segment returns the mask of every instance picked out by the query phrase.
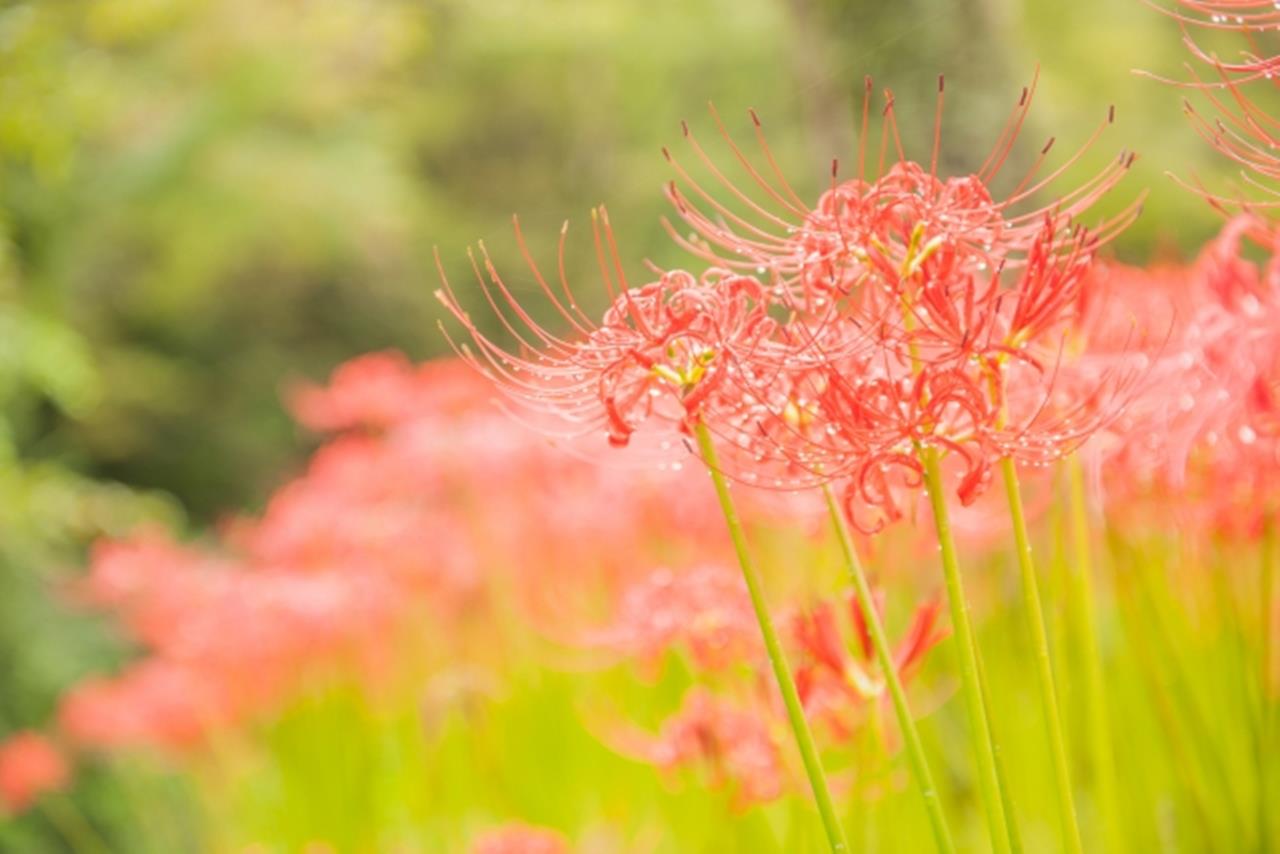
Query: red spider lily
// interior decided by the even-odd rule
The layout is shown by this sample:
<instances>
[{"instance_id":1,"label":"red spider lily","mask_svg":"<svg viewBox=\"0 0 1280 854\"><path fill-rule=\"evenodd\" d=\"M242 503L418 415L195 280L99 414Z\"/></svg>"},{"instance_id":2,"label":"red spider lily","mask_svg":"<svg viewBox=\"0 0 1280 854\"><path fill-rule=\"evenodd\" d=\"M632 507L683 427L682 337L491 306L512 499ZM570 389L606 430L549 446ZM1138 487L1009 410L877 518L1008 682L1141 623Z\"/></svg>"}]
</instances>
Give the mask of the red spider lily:
<instances>
[{"instance_id":1,"label":"red spider lily","mask_svg":"<svg viewBox=\"0 0 1280 854\"><path fill-rule=\"evenodd\" d=\"M648 665L653 657L678 644L687 647L700 668L722 670L728 665L746 665L752 675L729 695L698 688L688 693L680 710L665 721L656 735L607 724L603 739L620 752L668 770L696 767L706 768L714 784L735 786L735 801L740 807L778 797L789 784L779 734L785 731L785 718L776 692L769 688L763 649L750 630L750 605L740 582L734 583L718 568L706 567L680 573L660 572L627 594L611 629L601 636ZM866 704L888 702L883 676L875 662L864 618L852 596L837 606L825 600L806 610L791 610L783 623L790 628L789 644L799 663L794 676L807 715L825 723L837 742L848 741L866 719ZM901 678L908 679L916 672L925 654L948 634L938 626L940 607L935 601L918 607L894 653L894 667ZM835 618L839 607L847 607L852 650Z\"/></svg>"},{"instance_id":2,"label":"red spider lily","mask_svg":"<svg viewBox=\"0 0 1280 854\"><path fill-rule=\"evenodd\" d=\"M150 748L171 751L186 750L202 744L208 735L233 723L237 711L243 711L244 691L224 684L213 673L156 660L145 660L115 678L91 677L75 685L61 699L57 723L67 737L83 748L101 750Z\"/></svg>"},{"instance_id":3,"label":"red spider lily","mask_svg":"<svg viewBox=\"0 0 1280 854\"><path fill-rule=\"evenodd\" d=\"M982 455L974 452L973 443L951 437L975 437L992 418L983 389L967 372L939 365L922 365L912 377L909 370L888 374L873 362L858 366L842 365L832 368L836 374L820 401L821 418L833 427L832 435L860 451L850 456L850 464L833 461L829 468L850 474L844 494L849 516L854 525L867 534L902 517L900 492L917 490L923 484L923 468L914 450L920 444L936 444L956 453L964 467L959 493L966 504L979 494L990 478L990 469ZM862 522L857 506L866 505L881 513L881 520L870 525Z\"/></svg>"},{"instance_id":4,"label":"red spider lily","mask_svg":"<svg viewBox=\"0 0 1280 854\"><path fill-rule=\"evenodd\" d=\"M658 735L635 734L613 740L620 751L670 772L686 769L703 770L713 787L730 787L735 805L743 808L777 799L788 789L789 777L777 737L778 729L767 706L744 707L700 688L693 688L685 697L680 709L664 722Z\"/></svg>"},{"instance_id":5,"label":"red spider lily","mask_svg":"<svg viewBox=\"0 0 1280 854\"><path fill-rule=\"evenodd\" d=\"M1044 465L1072 451L1117 415L1136 391L1135 382L1145 369L1145 361L1116 358L1086 373L1078 363L1067 370L1057 363L1045 366L1030 357L956 366L936 363L916 365L870 360L858 364L848 361L831 366L832 376L818 402L815 418L829 427L819 449L804 448L811 459L823 459L826 470L847 477L844 495L850 521L866 534L902 517L910 496L923 485L923 468L917 451L926 446L938 447L948 458L946 466L957 481L956 494L964 506L972 503L988 488L995 460L1007 457L1034 465ZM870 508L869 519L861 510Z\"/></svg>"},{"instance_id":6,"label":"red spider lily","mask_svg":"<svg viewBox=\"0 0 1280 854\"><path fill-rule=\"evenodd\" d=\"M1280 157L1275 152L1280 143L1280 121L1254 100L1249 91L1255 86L1275 87L1280 67L1280 56L1275 35L1280 26L1280 12L1270 0L1178 0L1174 8L1149 3L1177 20L1183 31L1183 40L1194 60L1213 71L1211 76L1202 75L1193 64L1187 63L1190 81L1160 80L1197 89L1207 98L1216 113L1213 117L1202 114L1188 100L1183 107L1195 131L1221 153L1255 175L1273 181L1280 179ZM1230 33L1239 35L1243 44L1238 56L1232 61L1203 46L1192 33L1193 29L1212 34ZM1194 189L1218 207L1257 206L1258 202L1224 198L1196 185ZM1263 186L1246 173L1245 181L1273 197L1276 192L1275 186ZM1277 203L1272 199L1260 204L1269 207Z\"/></svg>"},{"instance_id":7,"label":"red spider lily","mask_svg":"<svg viewBox=\"0 0 1280 854\"><path fill-rule=\"evenodd\" d=\"M740 409L745 388L766 388L784 360L775 350L779 325L769 315L763 286L753 278L712 269L699 276L679 270L662 273L658 279L633 289L626 281L607 217L602 212L593 217L597 249L607 242L619 290L598 324L581 314L562 275L563 299L552 290L526 250L527 262L545 297L572 329L574 339L560 338L537 323L511 293L485 254L488 283L475 265L476 280L500 324L518 342L519 353L506 350L472 322L440 268L444 288L437 295L470 334L478 352L459 347L463 357L492 377L502 390L531 410L549 413L588 434L603 428L611 445L625 446L642 423L651 420L676 424L687 433L694 420L715 418L714 412ZM613 294L613 277L601 250L601 274L607 289ZM563 273L564 231L559 254ZM517 226L517 236L523 251L524 241Z\"/></svg>"},{"instance_id":8,"label":"red spider lily","mask_svg":"<svg viewBox=\"0 0 1280 854\"><path fill-rule=\"evenodd\" d=\"M1119 411L1133 378L1126 373L1104 378L1096 389L1057 385L1066 335L1096 250L1136 216L1137 203L1091 231L1075 222L1129 169L1133 155L1122 154L1099 174L1041 208L1028 201L1054 184L1094 141L1110 117L1081 151L1044 177L1036 177L1051 146L1046 145L1026 176L999 202L989 188L1012 150L1030 104L1031 90L1025 92L984 165L974 175L942 179L937 173L942 107L942 86L929 168L905 159L894 116L892 95L887 95L878 165L867 175L870 88L868 84L857 178L833 185L812 209L804 204L783 178L754 120L766 168L758 168L719 126L739 163L769 203L757 202L727 179L686 129L694 154L736 204L721 201L671 157L682 183L668 188L679 215L694 229L691 239L670 231L690 251L719 267L766 272L774 299L794 312L785 337L799 346L787 358L804 363L798 381L777 383L768 418L754 412L758 432L777 444L794 467L818 479L848 477L847 503L870 505L882 521L858 526L868 531L901 515L895 494L921 486L920 447L932 445L960 460L959 497L967 505L988 485L993 460L1004 456L1041 465L1073 450ZM777 401L778 386L797 398Z\"/></svg>"},{"instance_id":9,"label":"red spider lily","mask_svg":"<svg viewBox=\"0 0 1280 854\"><path fill-rule=\"evenodd\" d=\"M716 122L734 154L768 202L756 202L715 166L686 126L685 134L696 156L736 202L725 202L703 187L667 152L687 190L674 181L667 190L679 214L695 232L692 240L669 228L676 241L719 268L767 271L776 283L800 288L799 306L823 305L823 296L859 293L870 300L887 289L892 297L938 277L919 276L922 267L932 262L946 267L949 273L984 273L987 280L999 269L1019 267L1049 218L1059 231L1109 191L1127 171L1133 156L1123 154L1090 180L1041 207L1029 207L1029 201L1059 179L1097 139L1110 117L1078 152L1046 176L1036 177L1054 140L1045 145L1027 174L1002 201L994 200L990 187L1009 157L1029 109L1035 84L1026 89L986 161L975 175L943 179L937 175L942 109L941 84L930 167L907 160L898 134L892 94L887 92L879 159L874 175L867 176L867 143L871 84L868 78L856 179L834 184L815 206L806 205L785 180L764 140L760 122L753 112L757 138L769 168L758 168L730 137L716 116ZM1090 244L1096 246L1129 223L1134 207L1095 228ZM885 169L891 142L896 161Z\"/></svg>"},{"instance_id":10,"label":"red spider lily","mask_svg":"<svg viewBox=\"0 0 1280 854\"><path fill-rule=\"evenodd\" d=\"M335 571L305 573L262 567L248 573L232 558L215 558L150 535L127 542L99 546L84 592L96 605L113 609L119 621L150 654L113 678L90 678L72 689L63 699L60 717L64 731L79 745L96 748L149 745L175 749L197 746L210 731L269 711L298 689L306 675L348 660L371 677L378 672L388 642L378 634L392 630L405 617L404 592L387 577Z\"/></svg>"},{"instance_id":11,"label":"red spider lily","mask_svg":"<svg viewBox=\"0 0 1280 854\"><path fill-rule=\"evenodd\" d=\"M46 737L33 731L24 731L12 735L0 745L0 805L6 813L13 814L25 811L43 795L64 789L70 781L70 769L62 751Z\"/></svg>"},{"instance_id":12,"label":"red spider lily","mask_svg":"<svg viewBox=\"0 0 1280 854\"><path fill-rule=\"evenodd\" d=\"M1154 472L1182 470L1197 429L1193 420L1211 410L1197 406L1193 391L1209 380L1206 367L1198 361L1199 327L1189 321L1201 310L1196 273L1191 267L1168 264L1138 267L1103 261L1091 269L1089 286L1082 291L1073 344L1078 350L1072 361L1072 380L1092 384L1094 375L1113 373L1116 363L1145 357L1149 363L1132 402L1102 433L1098 454L1125 468L1129 476L1116 479L1118 485L1148 483Z\"/></svg>"},{"instance_id":13,"label":"red spider lily","mask_svg":"<svg viewBox=\"0 0 1280 854\"><path fill-rule=\"evenodd\" d=\"M615 270L619 289L600 324L585 319L561 276L559 297L534 264L517 227L517 237L541 292L571 329L571 339L558 338L533 320L488 261L474 265L479 286L500 324L518 343L518 353L505 350L469 319L446 279L440 297L473 337L478 353L467 355L508 393L533 409L552 412L588 433L604 428L612 444L623 445L650 419L677 424L686 434L695 419L707 424L729 450L726 465L741 480L776 487L797 487L848 476L854 498L893 518L889 470L903 468L902 483L919 485L919 447L933 445L964 460L959 494L966 504L986 487L993 457L1008 456L1040 463L1072 450L1112 414L1115 382L1077 401L1054 389L1061 336L1078 302L1078 290L1096 249L1136 215L1136 205L1091 231L1074 222L1125 174L1133 156L1123 155L1093 178L1042 208L1022 209L1079 158L1079 153L1044 177L1036 178L1050 145L1002 202L988 190L1012 150L1032 97L1027 90L979 172L950 180L936 176L943 90L929 169L905 159L888 95L878 167L871 177L865 171L869 84L857 179L836 185L811 209L786 185L755 121L767 169L757 169L726 134L732 152L770 202L767 208L728 181L685 127L695 155L746 210L740 214L695 182L668 153L688 192L672 184L668 192L696 237L676 239L712 266L702 277L674 270L639 288L628 287L606 217L597 216L595 233L602 278L611 293ZM884 168L891 140L898 159ZM752 273L768 273L767 288Z\"/></svg>"},{"instance_id":14,"label":"red spider lily","mask_svg":"<svg viewBox=\"0 0 1280 854\"><path fill-rule=\"evenodd\" d=\"M569 842L562 834L553 830L515 822L484 832L473 841L471 849L472 854L568 854L571 850Z\"/></svg>"},{"instance_id":15,"label":"red spider lily","mask_svg":"<svg viewBox=\"0 0 1280 854\"><path fill-rule=\"evenodd\" d=\"M793 639L803 658L796 671L797 684L808 714L823 719L839 738L848 738L857 728L861 707L868 702L887 706L889 700L883 674L879 671L866 622L866 616L855 597L848 595L849 623L855 642L852 647L846 640L833 605L827 601L795 616L791 624ZM942 604L932 601L917 606L908 628L893 653L894 668L905 683L919 667L925 654L948 635L948 631L937 626Z\"/></svg>"}]
</instances>

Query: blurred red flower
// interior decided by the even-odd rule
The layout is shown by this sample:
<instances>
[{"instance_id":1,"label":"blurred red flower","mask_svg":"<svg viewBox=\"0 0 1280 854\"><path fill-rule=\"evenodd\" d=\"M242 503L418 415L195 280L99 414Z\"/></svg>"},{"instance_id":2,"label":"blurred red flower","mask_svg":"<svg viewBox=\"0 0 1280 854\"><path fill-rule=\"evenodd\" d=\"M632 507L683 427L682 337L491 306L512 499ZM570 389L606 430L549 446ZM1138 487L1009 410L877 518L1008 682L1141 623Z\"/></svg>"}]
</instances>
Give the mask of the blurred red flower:
<instances>
[{"instance_id":1,"label":"blurred red flower","mask_svg":"<svg viewBox=\"0 0 1280 854\"><path fill-rule=\"evenodd\" d=\"M32 731L23 731L11 736L0 745L0 803L8 813L18 813L27 809L43 795L64 789L70 781L70 768L62 752L47 737Z\"/></svg>"},{"instance_id":2,"label":"blurred red flower","mask_svg":"<svg viewBox=\"0 0 1280 854\"><path fill-rule=\"evenodd\" d=\"M568 841L563 835L556 831L520 823L512 823L485 832L475 839L472 846L472 854L569 854L571 849Z\"/></svg>"}]
</instances>

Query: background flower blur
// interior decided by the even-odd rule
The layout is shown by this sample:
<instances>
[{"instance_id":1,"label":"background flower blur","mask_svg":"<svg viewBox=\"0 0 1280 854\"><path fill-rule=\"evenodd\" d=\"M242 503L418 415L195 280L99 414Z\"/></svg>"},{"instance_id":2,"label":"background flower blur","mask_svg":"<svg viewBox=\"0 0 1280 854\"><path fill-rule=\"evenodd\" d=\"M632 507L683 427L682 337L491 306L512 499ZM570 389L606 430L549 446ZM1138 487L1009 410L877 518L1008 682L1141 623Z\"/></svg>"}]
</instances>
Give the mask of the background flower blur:
<instances>
[{"instance_id":1,"label":"background flower blur","mask_svg":"<svg viewBox=\"0 0 1280 854\"><path fill-rule=\"evenodd\" d=\"M1187 126L1178 91L1131 70L1178 78L1186 55L1177 23L1137 1L654 0L645 4L442 0L6 0L0 3L0 851L819 851L781 709L764 679L758 635L705 474L697 466L621 456L601 468L510 418L481 379L446 357L434 246L452 282L472 281L465 247L482 237L499 270L525 269L509 220L516 213L539 261L551 268L562 220L570 218L569 279L595 282L587 211L604 202L633 270L688 261L662 227L670 169L660 149L681 139L681 119L706 129L708 101L743 140L757 110L781 167L807 200L828 186L831 159L853 160L864 74L893 89L904 142L919 159L930 151L937 74L947 75L941 172L976 171L1020 90L1040 68L1036 104L1012 159L1028 166L1050 134L1078 145L1114 104L1116 123L1076 168L1093 175L1122 147L1141 152L1121 193L1090 215L1114 216L1144 188L1147 212L1107 247L1108 306L1148 318L1163 335L1189 335L1187 311L1143 304L1143 276L1170 286L1276 250L1260 223L1216 238L1222 218L1164 173L1228 188L1237 169ZM1206 840L1265 842L1252 828L1254 742L1232 730L1252 707L1248 643L1230 621L1248 595L1195 569L1233 556L1234 542L1206 541L1183 553L1160 533L1161 496L1224 492L1219 472L1233 470L1240 493L1204 506L1204 528L1266 528L1256 461L1234 445L1186 480L1127 462L1150 479L1110 493L1107 512L1133 535L1107 546L1142 568L1114 582L1149 633L1122 643L1119 617L1099 627L1116 708L1138 709L1115 726L1129 766L1170 784L1130 795L1122 813L1131 850L1204 850ZM743 492L793 659L806 708L834 755L830 775L865 850L917 850L929 844L856 608L850 604L819 500ZM958 703L938 603L933 543L911 531L865 543L912 694L967 850L984 844L958 716L933 712ZM955 520L972 560L981 635L1022 637L1003 575L1010 559L977 506ZM1045 584L1069 721L1091 733L1070 567L1049 559ZM1039 745L1021 651L996 644L986 664L1000 692L1009 762ZM1016 767L1028 851L1052 850L1054 826L1046 771ZM1046 474L1027 485L1046 546L1067 537L1054 514L1067 485ZM1136 407L1125 430L1172 424L1174 444L1208 429L1157 407ZM1150 376L1212 408L1210 384L1164 363ZM1105 349L1124 335L1097 314L1088 346ZM487 331L502 336L474 289L459 296ZM1254 431L1250 414L1223 414L1222 432ZM609 295L585 286L576 294L593 316ZM1080 810L1091 827L1111 820L1087 797ZM1208 286L1226 315L1245 297ZM1169 603L1220 596L1212 613ZM1227 393L1245 399L1255 378L1239 376ZM537 292L529 276L514 276L517 294ZM1243 358L1209 348L1205 360Z\"/></svg>"}]
</instances>

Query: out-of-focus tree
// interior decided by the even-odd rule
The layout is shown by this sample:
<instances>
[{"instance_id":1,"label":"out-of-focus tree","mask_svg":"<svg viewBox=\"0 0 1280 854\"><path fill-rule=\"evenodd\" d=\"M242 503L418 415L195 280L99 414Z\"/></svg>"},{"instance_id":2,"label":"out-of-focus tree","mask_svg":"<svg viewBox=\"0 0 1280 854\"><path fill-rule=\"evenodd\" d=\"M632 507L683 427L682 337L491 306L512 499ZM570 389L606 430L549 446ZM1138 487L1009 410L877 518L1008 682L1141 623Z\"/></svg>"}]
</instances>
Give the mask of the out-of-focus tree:
<instances>
[{"instance_id":1,"label":"out-of-focus tree","mask_svg":"<svg viewBox=\"0 0 1280 854\"><path fill-rule=\"evenodd\" d=\"M401 285L414 244L417 200L397 116L427 42L423 20L410 3L333 2L321 4L127 0L120 3L12 4L0 18L0 79L6 107L0 115L0 192L14 238L14 259L37 300L81 329L104 391L96 406L82 408L47 440L83 453L90 471L173 489L199 509L252 494L251 485L280 465L279 450L290 437L276 401L277 378L310 361L335 359L380 333L399 341L408 338L406 302L419 295Z\"/></svg>"}]
</instances>

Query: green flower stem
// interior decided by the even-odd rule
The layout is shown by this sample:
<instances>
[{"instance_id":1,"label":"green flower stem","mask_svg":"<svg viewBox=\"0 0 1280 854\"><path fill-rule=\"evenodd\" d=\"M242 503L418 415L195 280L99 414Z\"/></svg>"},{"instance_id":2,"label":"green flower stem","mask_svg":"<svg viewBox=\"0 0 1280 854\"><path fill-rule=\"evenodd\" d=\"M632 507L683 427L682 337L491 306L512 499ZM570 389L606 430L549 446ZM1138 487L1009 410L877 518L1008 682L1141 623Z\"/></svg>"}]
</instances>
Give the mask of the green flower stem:
<instances>
[{"instance_id":1,"label":"green flower stem","mask_svg":"<svg viewBox=\"0 0 1280 854\"><path fill-rule=\"evenodd\" d=\"M1008 841L1011 854L1022 854L1024 849L1016 819L1017 812L1010 785L1000 741L992 718L987 717L988 733L995 764L997 781L999 785L1002 805L1008 828ZM979 684L985 709L991 709L994 705L990 692L990 685L981 651L975 645L975 659L977 664Z\"/></svg>"},{"instance_id":2,"label":"green flower stem","mask_svg":"<svg viewBox=\"0 0 1280 854\"><path fill-rule=\"evenodd\" d=\"M832 851L844 854L850 850L836 813L820 757L804 714L795 683L768 610L760 578L748 550L744 531L720 467L710 432L704 423L697 422L695 434L702 457L710 473L760 627L769 660L779 687Z\"/></svg>"},{"instance_id":3,"label":"green flower stem","mask_svg":"<svg viewBox=\"0 0 1280 854\"><path fill-rule=\"evenodd\" d=\"M1278 556L1276 518L1270 512L1265 519L1261 547L1261 680L1261 748L1258 752L1259 766L1259 831L1260 851L1272 851L1273 840L1272 796L1275 772L1273 761L1275 746L1278 705L1275 693L1274 677L1276 633L1274 615L1274 605Z\"/></svg>"},{"instance_id":4,"label":"green flower stem","mask_svg":"<svg viewBox=\"0 0 1280 854\"><path fill-rule=\"evenodd\" d=\"M1084 678L1083 683L1089 743L1097 800L1107 847L1111 854L1121 854L1126 848L1118 812L1116 772L1110 730L1105 681L1099 647L1088 516L1083 469L1078 458L1072 457L1067 464L1070 498L1070 521L1075 570L1072 576L1076 606L1072 611L1076 622L1073 632L1083 654Z\"/></svg>"},{"instance_id":5,"label":"green flower stem","mask_svg":"<svg viewBox=\"0 0 1280 854\"><path fill-rule=\"evenodd\" d=\"M1024 609L1035 655L1036 672L1054 771L1055 787L1065 847L1072 854L1081 854L1083 850L1077 821L1069 767L1069 762L1057 699L1036 569L1026 522L1019 480L1014 459L1007 457L999 462L1013 529L1024 599Z\"/></svg>"},{"instance_id":6,"label":"green flower stem","mask_svg":"<svg viewBox=\"0 0 1280 854\"><path fill-rule=\"evenodd\" d=\"M850 788L851 808L857 819L858 829L856 835L860 840L859 850L867 852L876 851L879 847L876 808L877 804L872 795L872 786L866 774L859 774L855 784ZM854 755L858 769L872 769L886 755L877 715L873 712L868 726L857 736Z\"/></svg>"},{"instance_id":7,"label":"green flower stem","mask_svg":"<svg viewBox=\"0 0 1280 854\"><path fill-rule=\"evenodd\" d=\"M955 848L938 793L893 657L864 569L854 547L847 524L830 486L823 485L824 495L858 601L866 617L866 622L879 667L887 685L907 751L909 760L930 821L937 848L940 852L954 852Z\"/></svg>"},{"instance_id":8,"label":"green flower stem","mask_svg":"<svg viewBox=\"0 0 1280 854\"><path fill-rule=\"evenodd\" d=\"M961 667L963 692L970 721L971 742L977 762L980 790L994 850L1002 854L1009 851L1009 833L1004 807L1005 797L996 766L987 709L984 703L976 653L976 645L970 621L945 499L938 452L936 448L918 445L917 451L924 468L925 483L931 504L942 560L945 584Z\"/></svg>"}]
</instances>

